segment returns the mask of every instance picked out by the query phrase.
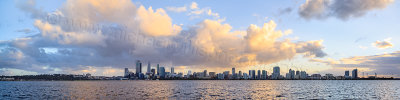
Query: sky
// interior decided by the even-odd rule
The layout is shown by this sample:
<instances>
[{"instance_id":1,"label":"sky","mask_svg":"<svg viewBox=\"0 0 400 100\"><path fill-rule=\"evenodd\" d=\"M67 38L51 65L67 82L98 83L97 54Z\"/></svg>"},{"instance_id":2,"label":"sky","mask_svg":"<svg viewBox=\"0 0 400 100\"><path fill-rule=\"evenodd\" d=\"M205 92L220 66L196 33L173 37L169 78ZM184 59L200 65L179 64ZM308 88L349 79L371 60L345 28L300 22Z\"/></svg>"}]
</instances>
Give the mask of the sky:
<instances>
[{"instance_id":1,"label":"sky","mask_svg":"<svg viewBox=\"0 0 400 100\"><path fill-rule=\"evenodd\" d=\"M123 68L128 68L135 73L135 64L138 59L143 63L143 73L147 70L147 63L151 63L152 69L158 64L169 69L174 66L176 72L188 73L186 71L199 72L205 70L217 72L230 71L233 67L244 72L251 70L266 70L270 73L273 66L281 66L281 74L286 73L288 69L303 70L311 74L327 74L344 75L345 70L359 69L360 77L362 73L372 75L376 72L379 76L392 77L400 77L400 52L398 47L400 34L399 24L400 20L400 3L395 0L254 0L250 1L232 0L207 0L195 1L169 0L160 2L155 0L53 0L1 0L0 5L0 56L0 75L21 75L61 73L66 74L81 74L88 73L101 76L123 76Z\"/></svg>"}]
</instances>

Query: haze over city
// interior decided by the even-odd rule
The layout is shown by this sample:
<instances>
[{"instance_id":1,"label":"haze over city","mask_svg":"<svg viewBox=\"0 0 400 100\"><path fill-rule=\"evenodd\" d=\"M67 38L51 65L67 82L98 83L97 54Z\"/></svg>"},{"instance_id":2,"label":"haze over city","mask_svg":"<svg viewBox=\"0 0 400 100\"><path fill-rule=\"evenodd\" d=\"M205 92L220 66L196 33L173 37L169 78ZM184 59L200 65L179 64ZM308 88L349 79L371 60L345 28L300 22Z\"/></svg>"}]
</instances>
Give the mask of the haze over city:
<instances>
[{"instance_id":1,"label":"haze over city","mask_svg":"<svg viewBox=\"0 0 400 100\"><path fill-rule=\"evenodd\" d=\"M400 20L400 2L393 0L306 0L268 1L259 0L246 2L238 1L213 1L209 0L201 1L175 1L161 2L153 0L138 1L134 0L31 0L2 0L0 4L0 59L0 75L72 74L83 74L90 73L97 76L124 76L124 68L128 68L134 73L136 68L136 61L140 60L143 64L151 63L151 69L155 69L157 64L167 69L174 68L175 72L201 72L205 70L211 72L222 73L236 67L236 71L263 70L273 73L273 67L280 66L280 75L285 75L289 69L315 74L324 74L345 75L346 70L358 69L358 74L366 73L392 77L400 77L400 52L398 47L400 34L399 24ZM143 65L143 72L147 72L147 65Z\"/></svg>"}]
</instances>

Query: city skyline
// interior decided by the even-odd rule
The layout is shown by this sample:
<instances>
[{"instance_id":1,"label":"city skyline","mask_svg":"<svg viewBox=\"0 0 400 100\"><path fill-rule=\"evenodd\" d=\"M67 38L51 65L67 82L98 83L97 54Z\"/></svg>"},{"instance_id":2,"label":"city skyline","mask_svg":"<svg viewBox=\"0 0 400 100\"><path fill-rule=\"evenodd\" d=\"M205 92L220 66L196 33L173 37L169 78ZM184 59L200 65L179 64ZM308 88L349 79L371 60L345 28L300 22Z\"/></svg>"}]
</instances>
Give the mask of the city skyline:
<instances>
[{"instance_id":1,"label":"city skyline","mask_svg":"<svg viewBox=\"0 0 400 100\"><path fill-rule=\"evenodd\" d=\"M140 1L136 0L120 0L116 1L104 0L63 0L59 1L43 0L23 0L19 1L5 0L0 2L0 14L4 16L0 20L0 75L12 76L17 75L62 74L75 74L90 73L96 76L123 76L127 74L125 68L133 70L135 74L143 73L143 76L163 70L167 72L180 72L184 74L190 72L215 72L216 75L228 71L238 73L268 73L274 77L287 76L294 78L296 73L311 73L341 75L351 75L354 69L359 78L363 74L372 75L376 73L382 77L400 77L400 52L397 46L400 42L400 28L398 28L400 20L400 13L397 13L400 8L400 3L396 0L351 0L347 1L333 0L311 0L265 1L261 0L249 1L181 1L160 2L153 0ZM279 65L279 69L273 68Z\"/></svg>"},{"instance_id":2,"label":"city skyline","mask_svg":"<svg viewBox=\"0 0 400 100\"><path fill-rule=\"evenodd\" d=\"M329 73L324 74L316 73L307 73L306 71L300 70L289 69L287 73L285 71L281 71L279 66L274 66L272 71L269 75L267 70L262 70L258 69L254 70L248 70L248 73L243 73L240 69L237 74L235 66L229 71L218 71L220 72L207 71L207 69L203 69L203 71L197 72L193 72L190 70L187 71L187 73L183 72L175 72L174 67L170 67L170 72L166 71L166 67L162 66L156 69L148 66L151 70L151 72L141 73L134 73L133 70L129 71L129 68L125 68L124 76L125 80L132 80L149 79L153 80L158 79L206 79L229 80L285 80L342 80L347 79L345 80L353 79L351 80L360 79L392 79L396 77L388 77L380 76L376 73L364 75L363 71L361 76L357 68L352 70L350 76L350 70L345 70L343 75L336 75ZM138 72L142 72L141 68L141 64L137 64L135 71ZM137 62L140 63L139 59ZM280 74L284 72L285 74ZM156 65L159 66L159 64ZM120 77L122 76L117 76Z\"/></svg>"}]
</instances>

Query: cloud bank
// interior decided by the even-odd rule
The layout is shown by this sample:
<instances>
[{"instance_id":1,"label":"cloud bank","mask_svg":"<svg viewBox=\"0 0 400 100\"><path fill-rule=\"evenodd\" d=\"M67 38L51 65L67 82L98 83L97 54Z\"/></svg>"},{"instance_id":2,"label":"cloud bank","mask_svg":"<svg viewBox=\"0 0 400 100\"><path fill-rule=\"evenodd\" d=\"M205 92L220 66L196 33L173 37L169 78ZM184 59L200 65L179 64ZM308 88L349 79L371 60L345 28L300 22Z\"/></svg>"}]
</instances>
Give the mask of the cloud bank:
<instances>
[{"instance_id":1,"label":"cloud bank","mask_svg":"<svg viewBox=\"0 0 400 100\"><path fill-rule=\"evenodd\" d=\"M317 59L312 59L309 61L324 63L330 65L331 65L336 68L351 69L355 68L364 69L363 72L372 73L377 73L380 75L384 75L391 76L400 77L400 67L400 51L396 51L396 52L382 54L367 56L356 56L347 58L343 58L339 60L329 59L325 60Z\"/></svg>"},{"instance_id":2,"label":"cloud bank","mask_svg":"<svg viewBox=\"0 0 400 100\"><path fill-rule=\"evenodd\" d=\"M28 7L34 10L28 11L36 21L32 24L41 32L28 37L5 41L0 42L1 51L0 54L0 68L11 68L34 71L40 73L44 73L62 71L75 72L97 72L88 70L91 68L100 67L103 71L118 72L113 68L133 68L135 60L149 61L169 66L193 66L191 67L205 66L209 68L240 67L245 67L260 64L268 64L292 58L297 55L304 55L304 57L323 57L327 55L323 51L322 40L293 42L289 39L282 38L284 36L290 34L292 30L276 30L277 24L272 20L261 26L251 25L245 30L234 31L229 24L214 20L205 20L184 30L180 26L173 24L172 20L165 11L161 8L154 10L151 6L147 9L143 6L136 7L130 0L112 1L108 0L83 1L79 0L67 0L59 9L53 12L45 13L45 17L36 15L38 10L33 7ZM190 8L193 9L200 9L195 2ZM213 14L209 9L208 13Z\"/></svg>"},{"instance_id":3,"label":"cloud bank","mask_svg":"<svg viewBox=\"0 0 400 100\"><path fill-rule=\"evenodd\" d=\"M350 18L355 18L363 16L368 12L374 10L384 9L385 8L390 4L394 2L394 0L306 0L306 2L300 6L299 11L299 15L303 18L308 20L313 19L324 19L330 17L334 17L338 18L342 20L347 20Z\"/></svg>"}]
</instances>

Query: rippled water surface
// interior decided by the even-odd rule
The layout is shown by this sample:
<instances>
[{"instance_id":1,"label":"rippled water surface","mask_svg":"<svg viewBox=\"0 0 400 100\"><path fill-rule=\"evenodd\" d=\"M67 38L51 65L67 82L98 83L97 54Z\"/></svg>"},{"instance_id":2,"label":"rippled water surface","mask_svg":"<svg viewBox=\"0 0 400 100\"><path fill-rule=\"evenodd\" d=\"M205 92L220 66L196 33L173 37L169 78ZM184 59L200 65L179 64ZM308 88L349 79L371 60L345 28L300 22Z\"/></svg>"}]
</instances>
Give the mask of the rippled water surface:
<instances>
[{"instance_id":1,"label":"rippled water surface","mask_svg":"<svg viewBox=\"0 0 400 100\"><path fill-rule=\"evenodd\" d=\"M10 82L0 81L0 100L7 99L393 99L400 100L400 81L394 80L251 80L253 81L245 80L187 80L157 81L140 81L135 80L131 81L20 81Z\"/></svg>"}]
</instances>

